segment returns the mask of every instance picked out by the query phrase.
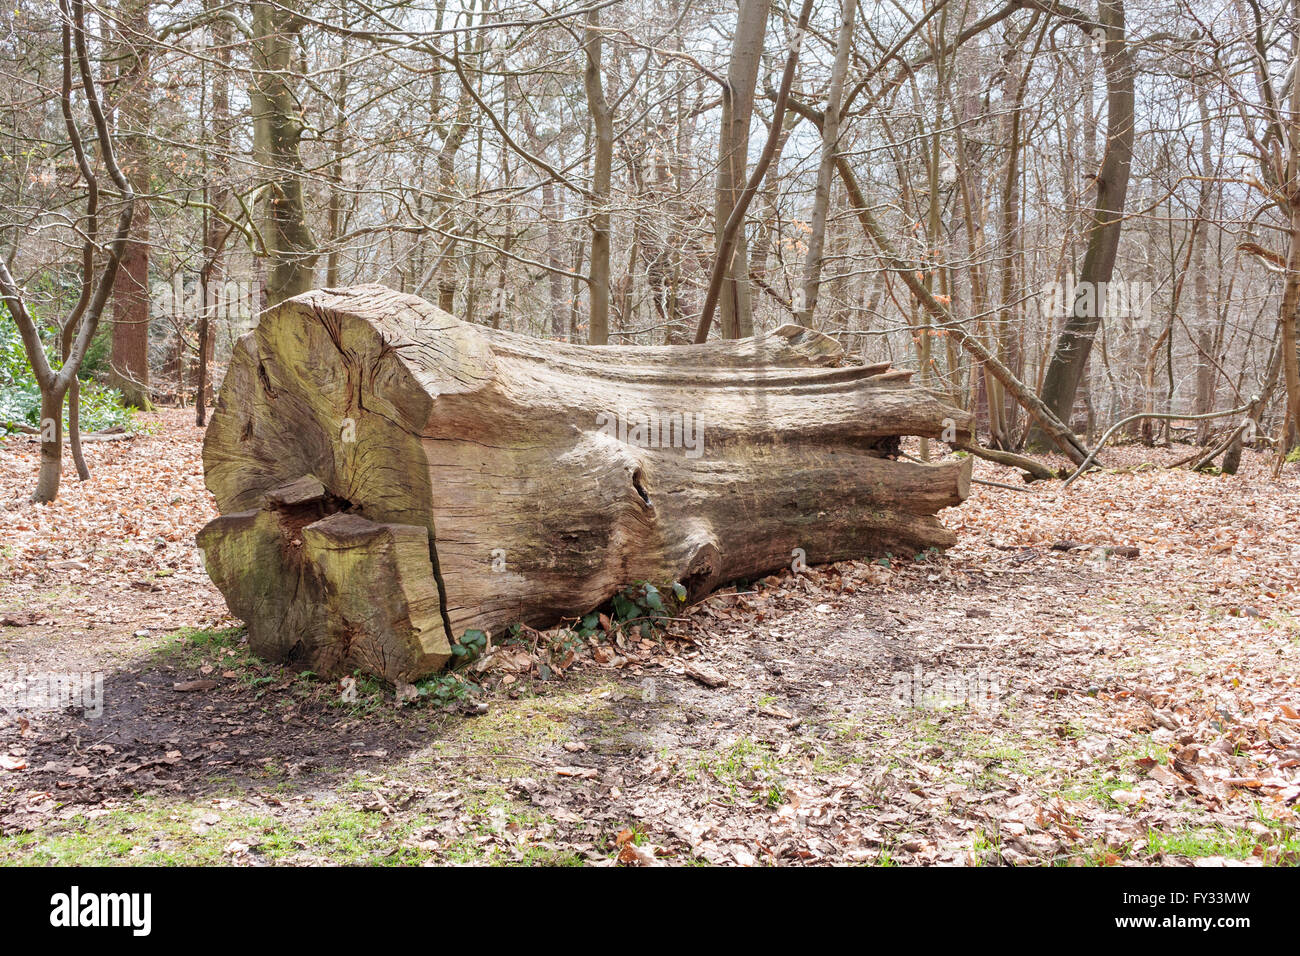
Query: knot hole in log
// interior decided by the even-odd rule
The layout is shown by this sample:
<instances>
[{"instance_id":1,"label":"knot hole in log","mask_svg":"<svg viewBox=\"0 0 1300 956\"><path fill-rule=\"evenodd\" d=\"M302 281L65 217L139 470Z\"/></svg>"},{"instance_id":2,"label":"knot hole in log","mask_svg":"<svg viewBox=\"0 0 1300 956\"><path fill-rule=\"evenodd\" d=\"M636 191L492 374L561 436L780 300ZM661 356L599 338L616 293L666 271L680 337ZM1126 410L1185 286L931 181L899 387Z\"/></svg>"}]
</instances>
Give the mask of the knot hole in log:
<instances>
[{"instance_id":1,"label":"knot hole in log","mask_svg":"<svg viewBox=\"0 0 1300 956\"><path fill-rule=\"evenodd\" d=\"M654 506L648 493L645 488L643 470L640 466L636 466L632 470L631 478L634 489L647 507L653 509Z\"/></svg>"}]
</instances>

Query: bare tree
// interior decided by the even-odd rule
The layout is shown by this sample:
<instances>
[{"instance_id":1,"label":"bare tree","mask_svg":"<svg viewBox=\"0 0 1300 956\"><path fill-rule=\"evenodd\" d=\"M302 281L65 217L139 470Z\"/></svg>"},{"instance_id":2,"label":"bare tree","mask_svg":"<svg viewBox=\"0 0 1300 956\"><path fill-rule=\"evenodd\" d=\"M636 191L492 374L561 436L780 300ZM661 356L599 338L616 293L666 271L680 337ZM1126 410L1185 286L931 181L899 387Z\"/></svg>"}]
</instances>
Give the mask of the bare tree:
<instances>
[{"instance_id":1,"label":"bare tree","mask_svg":"<svg viewBox=\"0 0 1300 956\"><path fill-rule=\"evenodd\" d=\"M1085 256L1080 270L1071 312L1059 337L1041 389L1042 402L1058 417L1069 425L1078 388L1084 376L1103 307L1096 292L1112 281L1122 226L1132 160L1134 137L1134 69L1133 54L1127 34L1123 0L1098 0L1099 17L1104 33L1102 59L1107 85L1107 122L1105 150L1096 178L1096 202ZM1029 446L1047 448L1051 438L1038 426L1030 431Z\"/></svg>"},{"instance_id":2,"label":"bare tree","mask_svg":"<svg viewBox=\"0 0 1300 956\"><path fill-rule=\"evenodd\" d=\"M583 47L586 62L583 74L588 109L592 121L594 150L591 184L592 202L589 293L590 297L589 342L594 345L607 344L609 334L611 230L610 201L614 143L613 110L606 97L602 72L602 40L598 8L587 13Z\"/></svg>"},{"instance_id":3,"label":"bare tree","mask_svg":"<svg viewBox=\"0 0 1300 956\"><path fill-rule=\"evenodd\" d=\"M821 148L803 279L802 308L795 309L798 322L810 327L815 314L823 264L823 252L836 152L840 147L840 114L843 91L853 37L857 0L843 0L840 27L829 89L821 127Z\"/></svg>"},{"instance_id":4,"label":"bare tree","mask_svg":"<svg viewBox=\"0 0 1300 956\"><path fill-rule=\"evenodd\" d=\"M119 6L109 50L112 76L110 117L115 116L119 128L114 131L120 165L141 201L137 204L122 265L116 275L112 295L112 349L110 383L121 391L128 404L146 409L151 407L149 385L150 307L150 207L145 197L150 192L151 166L149 131L152 125L151 104L152 95L151 60L153 38L149 20L150 0L125 0Z\"/></svg>"},{"instance_id":5,"label":"bare tree","mask_svg":"<svg viewBox=\"0 0 1300 956\"><path fill-rule=\"evenodd\" d=\"M80 292L74 307L59 323L60 338L67 346L61 366L56 373L46 356L38 325L6 263L0 258L0 294L18 328L41 394L40 423L41 464L32 500L52 502L58 494L61 474L63 437L63 405L71 389L74 399L78 370L97 328L127 248L136 202L135 191L117 163L114 145L95 80L88 49L83 0L60 0L62 48L62 79L59 98L69 148L75 158L78 176L85 187L85 210L82 227ZM100 185L83 140L74 111L74 69L78 77L82 100L91 118L100 159L118 193L116 226L105 250L99 240ZM70 417L74 443L76 439L76 408L74 400Z\"/></svg>"}]
</instances>

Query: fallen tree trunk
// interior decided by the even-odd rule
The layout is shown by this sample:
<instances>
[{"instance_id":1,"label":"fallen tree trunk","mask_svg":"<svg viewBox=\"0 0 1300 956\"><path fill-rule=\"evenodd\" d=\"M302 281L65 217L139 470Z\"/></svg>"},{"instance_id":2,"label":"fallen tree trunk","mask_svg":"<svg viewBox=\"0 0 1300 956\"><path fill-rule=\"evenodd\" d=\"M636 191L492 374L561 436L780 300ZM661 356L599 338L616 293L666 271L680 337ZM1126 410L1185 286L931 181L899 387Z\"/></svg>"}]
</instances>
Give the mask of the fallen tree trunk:
<instances>
[{"instance_id":1,"label":"fallen tree trunk","mask_svg":"<svg viewBox=\"0 0 1300 956\"><path fill-rule=\"evenodd\" d=\"M460 322L425 301L377 286L309 292L270 309L236 348L205 439L205 480L222 514L198 535L208 569L235 614L247 621L251 648L270 659L301 663L326 676L361 669L397 681L428 674L447 662L451 643L472 628L494 633L517 621L540 627L590 611L633 582L682 583L690 602L723 583L789 566L795 548L811 563L948 546L955 538L934 515L969 494L970 460L924 465L892 460L899 435L939 437L945 428L970 429L970 416L883 366L845 366L840 345L820 333L791 324L763 337L678 347L590 347L543 341Z\"/></svg>"}]
</instances>

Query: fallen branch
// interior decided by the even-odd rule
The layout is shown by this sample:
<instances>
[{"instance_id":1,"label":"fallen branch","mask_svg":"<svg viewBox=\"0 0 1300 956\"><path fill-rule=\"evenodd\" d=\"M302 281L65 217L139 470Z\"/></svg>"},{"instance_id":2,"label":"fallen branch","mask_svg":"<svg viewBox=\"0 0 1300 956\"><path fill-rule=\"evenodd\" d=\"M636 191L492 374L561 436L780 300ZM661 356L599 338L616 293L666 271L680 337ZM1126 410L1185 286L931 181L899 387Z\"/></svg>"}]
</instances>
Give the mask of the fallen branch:
<instances>
[{"instance_id":1,"label":"fallen branch","mask_svg":"<svg viewBox=\"0 0 1300 956\"><path fill-rule=\"evenodd\" d=\"M986 460L1006 466L1018 468L1027 473L1026 481L1055 479L1059 477L1059 473L1034 459L1007 451L990 449L971 441L951 443L953 447Z\"/></svg>"},{"instance_id":2,"label":"fallen branch","mask_svg":"<svg viewBox=\"0 0 1300 956\"><path fill-rule=\"evenodd\" d=\"M1129 416L1116 423L1109 428L1073 474L1067 479L1062 487L1063 492L1091 465L1097 454L1114 433L1126 425L1135 421L1151 418L1165 420L1199 421L1243 413L1249 409L1252 403L1247 404L1235 409L1197 415L1145 412Z\"/></svg>"}]
</instances>

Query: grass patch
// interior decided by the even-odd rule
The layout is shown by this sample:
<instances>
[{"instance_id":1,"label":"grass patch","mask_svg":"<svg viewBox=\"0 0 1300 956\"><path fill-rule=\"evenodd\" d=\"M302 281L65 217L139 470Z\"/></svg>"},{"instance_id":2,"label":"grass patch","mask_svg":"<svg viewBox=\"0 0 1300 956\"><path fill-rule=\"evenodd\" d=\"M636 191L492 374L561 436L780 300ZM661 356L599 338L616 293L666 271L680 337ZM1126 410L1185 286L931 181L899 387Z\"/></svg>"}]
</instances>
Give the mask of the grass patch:
<instances>
[{"instance_id":1,"label":"grass patch","mask_svg":"<svg viewBox=\"0 0 1300 956\"><path fill-rule=\"evenodd\" d=\"M391 816L343 803L331 803L279 816L265 811L220 811L178 803L146 801L133 807L93 816L78 814L37 831L18 834L0 843L0 865L109 866L137 865L156 866L221 865L238 861L240 846L265 863L295 864L321 862L338 865L419 865L428 860L481 864L582 864L576 855L526 843L523 839L512 848L506 830L529 832L550 823L549 819L509 801L502 795L482 795L458 813L466 832L447 840L433 829L445 821L419 813Z\"/></svg>"},{"instance_id":2,"label":"grass patch","mask_svg":"<svg viewBox=\"0 0 1300 956\"><path fill-rule=\"evenodd\" d=\"M743 799L774 809L780 807L785 801L786 780L778 757L765 745L756 743L746 738L740 738L724 750L712 752L699 758L695 764L695 773L687 773L688 780L705 775L710 776L723 786L732 802Z\"/></svg>"},{"instance_id":3,"label":"grass patch","mask_svg":"<svg viewBox=\"0 0 1300 956\"><path fill-rule=\"evenodd\" d=\"M1293 864L1300 853L1300 838L1292 827L1273 823L1267 835L1257 834L1248 829L1220 827L1189 828L1166 832L1151 830L1148 835L1148 848L1151 853L1185 858L1224 857L1232 859L1247 859L1258 855L1275 862L1288 857Z\"/></svg>"}]
</instances>

